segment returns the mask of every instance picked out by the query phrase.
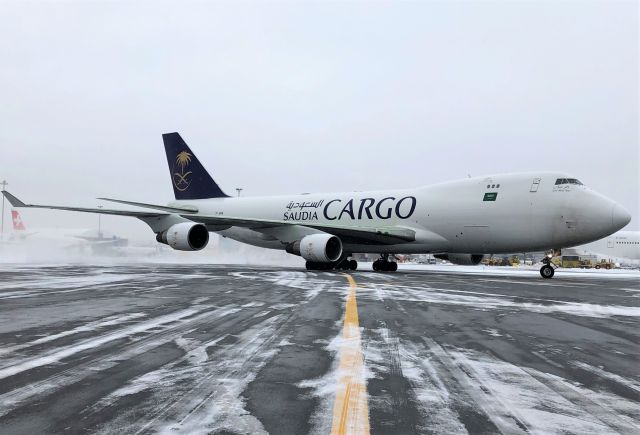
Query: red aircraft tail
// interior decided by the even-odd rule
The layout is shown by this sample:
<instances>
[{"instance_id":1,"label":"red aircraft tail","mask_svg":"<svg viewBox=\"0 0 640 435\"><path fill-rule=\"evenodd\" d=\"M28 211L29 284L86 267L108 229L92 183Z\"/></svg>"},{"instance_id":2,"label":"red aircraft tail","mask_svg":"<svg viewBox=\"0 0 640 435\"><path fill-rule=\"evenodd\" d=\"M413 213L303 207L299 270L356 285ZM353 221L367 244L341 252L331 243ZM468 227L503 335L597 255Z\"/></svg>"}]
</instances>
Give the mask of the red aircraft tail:
<instances>
[{"instance_id":1,"label":"red aircraft tail","mask_svg":"<svg viewBox=\"0 0 640 435\"><path fill-rule=\"evenodd\" d=\"M12 215L13 227L14 231L25 231L26 229L22 220L17 210L12 210Z\"/></svg>"}]
</instances>

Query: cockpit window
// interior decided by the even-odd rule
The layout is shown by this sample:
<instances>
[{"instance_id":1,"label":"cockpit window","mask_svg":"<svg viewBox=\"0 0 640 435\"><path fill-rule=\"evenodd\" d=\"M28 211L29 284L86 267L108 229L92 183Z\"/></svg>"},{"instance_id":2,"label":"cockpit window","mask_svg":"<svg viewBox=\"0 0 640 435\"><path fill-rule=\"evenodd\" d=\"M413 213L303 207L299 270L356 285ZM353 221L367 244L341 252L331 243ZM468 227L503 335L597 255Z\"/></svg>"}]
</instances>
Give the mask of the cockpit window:
<instances>
[{"instance_id":1,"label":"cockpit window","mask_svg":"<svg viewBox=\"0 0 640 435\"><path fill-rule=\"evenodd\" d=\"M570 184L583 185L583 183L576 179L558 178L555 183L555 185Z\"/></svg>"}]
</instances>

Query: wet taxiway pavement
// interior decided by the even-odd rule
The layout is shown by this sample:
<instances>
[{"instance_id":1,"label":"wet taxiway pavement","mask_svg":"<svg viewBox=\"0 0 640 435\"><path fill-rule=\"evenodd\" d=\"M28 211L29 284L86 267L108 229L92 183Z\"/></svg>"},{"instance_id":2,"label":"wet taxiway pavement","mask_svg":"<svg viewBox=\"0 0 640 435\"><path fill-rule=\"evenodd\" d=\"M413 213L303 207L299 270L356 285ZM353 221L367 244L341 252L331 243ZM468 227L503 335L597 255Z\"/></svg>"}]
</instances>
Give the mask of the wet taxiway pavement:
<instances>
[{"instance_id":1,"label":"wet taxiway pavement","mask_svg":"<svg viewBox=\"0 0 640 435\"><path fill-rule=\"evenodd\" d=\"M144 266L1 266L0 271L0 434L67 433L198 433L235 434L374 433L378 434L449 433L640 433L640 284L637 277L561 276L547 282L535 275L467 274L415 271L381 274L368 272L338 273L223 266L148 265Z\"/></svg>"}]
</instances>

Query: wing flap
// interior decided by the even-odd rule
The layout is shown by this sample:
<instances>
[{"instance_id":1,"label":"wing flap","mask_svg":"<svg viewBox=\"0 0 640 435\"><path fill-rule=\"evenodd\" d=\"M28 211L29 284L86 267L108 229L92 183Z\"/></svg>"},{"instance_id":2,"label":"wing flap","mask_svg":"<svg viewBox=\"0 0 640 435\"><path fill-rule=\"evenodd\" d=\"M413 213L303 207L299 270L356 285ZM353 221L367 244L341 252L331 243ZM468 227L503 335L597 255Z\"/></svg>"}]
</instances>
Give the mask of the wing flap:
<instances>
[{"instance_id":1,"label":"wing flap","mask_svg":"<svg viewBox=\"0 0 640 435\"><path fill-rule=\"evenodd\" d=\"M112 202L139 207L159 210L171 213L198 213L198 208L194 206L186 205L182 207L176 207L166 206L144 203L116 199L106 198L98 198L96 199Z\"/></svg>"}]
</instances>

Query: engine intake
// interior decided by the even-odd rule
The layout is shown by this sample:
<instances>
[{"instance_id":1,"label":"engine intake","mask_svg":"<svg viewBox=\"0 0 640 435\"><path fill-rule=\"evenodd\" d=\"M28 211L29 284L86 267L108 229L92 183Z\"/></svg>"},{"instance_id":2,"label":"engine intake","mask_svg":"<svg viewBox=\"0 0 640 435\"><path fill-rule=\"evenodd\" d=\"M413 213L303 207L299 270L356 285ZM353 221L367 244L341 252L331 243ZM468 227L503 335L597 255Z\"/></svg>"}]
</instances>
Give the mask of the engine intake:
<instances>
[{"instance_id":1,"label":"engine intake","mask_svg":"<svg viewBox=\"0 0 640 435\"><path fill-rule=\"evenodd\" d=\"M481 262L484 257L484 254L464 254L448 253L443 254L437 254L433 256L436 258L449 261L450 262L457 265L477 265Z\"/></svg>"},{"instance_id":2,"label":"engine intake","mask_svg":"<svg viewBox=\"0 0 640 435\"><path fill-rule=\"evenodd\" d=\"M197 223L187 222L172 225L168 230L156 234L156 240L161 243L166 244L177 250L186 251L197 251L202 249L208 244L209 238L209 233L205 225Z\"/></svg>"},{"instance_id":3,"label":"engine intake","mask_svg":"<svg viewBox=\"0 0 640 435\"><path fill-rule=\"evenodd\" d=\"M287 245L286 252L301 256L308 261L323 263L328 263L336 261L341 258L343 249L341 240L337 237L329 234L313 234L304 237L300 240Z\"/></svg>"}]
</instances>

